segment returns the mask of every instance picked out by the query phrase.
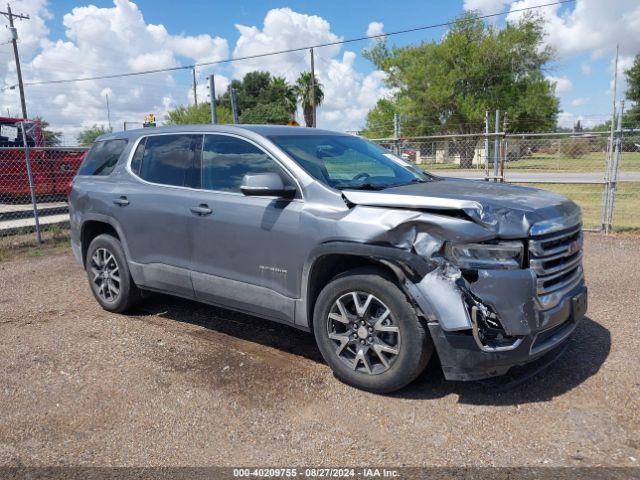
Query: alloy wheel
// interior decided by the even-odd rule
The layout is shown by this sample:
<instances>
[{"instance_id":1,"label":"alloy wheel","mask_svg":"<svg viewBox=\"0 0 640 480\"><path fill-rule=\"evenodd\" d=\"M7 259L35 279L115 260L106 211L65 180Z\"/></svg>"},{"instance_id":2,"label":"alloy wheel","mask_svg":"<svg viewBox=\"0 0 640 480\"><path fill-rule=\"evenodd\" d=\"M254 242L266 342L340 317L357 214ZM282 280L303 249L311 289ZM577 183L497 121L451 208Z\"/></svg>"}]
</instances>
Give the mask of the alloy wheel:
<instances>
[{"instance_id":1,"label":"alloy wheel","mask_svg":"<svg viewBox=\"0 0 640 480\"><path fill-rule=\"evenodd\" d=\"M119 267L114 255L110 251L105 248L97 248L91 259L90 270L93 276L92 281L93 286L100 298L105 301L111 303L116 301L120 294L121 281L120 276Z\"/></svg>"},{"instance_id":2,"label":"alloy wheel","mask_svg":"<svg viewBox=\"0 0 640 480\"><path fill-rule=\"evenodd\" d=\"M353 370L369 374L379 374L388 370L393 364L400 352L401 344L401 339L399 327L390 310L381 300L369 293L353 291L340 296L334 303L327 317L327 330L329 339L336 345L335 354Z\"/></svg>"}]
</instances>

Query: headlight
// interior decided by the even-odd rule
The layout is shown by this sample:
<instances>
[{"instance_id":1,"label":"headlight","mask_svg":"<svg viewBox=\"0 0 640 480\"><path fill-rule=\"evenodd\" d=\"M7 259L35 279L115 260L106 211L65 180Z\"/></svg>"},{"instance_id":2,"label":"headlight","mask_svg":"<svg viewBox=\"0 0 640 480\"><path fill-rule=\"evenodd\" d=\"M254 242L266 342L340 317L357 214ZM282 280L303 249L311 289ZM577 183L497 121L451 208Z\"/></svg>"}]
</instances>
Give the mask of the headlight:
<instances>
[{"instance_id":1,"label":"headlight","mask_svg":"<svg viewBox=\"0 0 640 480\"><path fill-rule=\"evenodd\" d=\"M524 248L522 242L513 241L494 244L484 244L480 243L472 244L457 244L447 243L445 249L445 257L460 268L465 269L517 269L522 268Z\"/></svg>"}]
</instances>

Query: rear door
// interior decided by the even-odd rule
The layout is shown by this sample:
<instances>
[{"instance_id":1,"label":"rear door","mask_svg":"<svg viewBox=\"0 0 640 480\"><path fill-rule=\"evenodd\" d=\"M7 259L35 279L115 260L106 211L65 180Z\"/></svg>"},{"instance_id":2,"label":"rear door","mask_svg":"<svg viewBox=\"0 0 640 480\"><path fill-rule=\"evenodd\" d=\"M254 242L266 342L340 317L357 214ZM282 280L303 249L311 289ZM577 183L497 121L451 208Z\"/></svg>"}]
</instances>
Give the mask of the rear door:
<instances>
[{"instance_id":1,"label":"rear door","mask_svg":"<svg viewBox=\"0 0 640 480\"><path fill-rule=\"evenodd\" d=\"M192 187L195 176L196 158L200 151L202 135L189 134L161 134L148 136L140 141L133 155L130 168L133 175L129 175L129 181L120 182L114 187L112 196L113 214L124 230L131 262L142 278L138 281L144 286L192 298L193 294L189 271L191 267L192 246L189 233L190 207L194 204Z\"/></svg>"},{"instance_id":2,"label":"rear door","mask_svg":"<svg viewBox=\"0 0 640 480\"><path fill-rule=\"evenodd\" d=\"M192 277L196 296L204 300L263 315L280 320L293 321L293 298L297 297L303 256L300 250L303 242L298 241L302 198L284 199L269 197L245 196L240 192L240 185L245 173L279 172L286 184L295 186L295 182L273 158L257 145L237 136L207 133L204 137L202 153L201 183L195 206L207 207L209 213L192 216L194 270Z\"/></svg>"}]
</instances>

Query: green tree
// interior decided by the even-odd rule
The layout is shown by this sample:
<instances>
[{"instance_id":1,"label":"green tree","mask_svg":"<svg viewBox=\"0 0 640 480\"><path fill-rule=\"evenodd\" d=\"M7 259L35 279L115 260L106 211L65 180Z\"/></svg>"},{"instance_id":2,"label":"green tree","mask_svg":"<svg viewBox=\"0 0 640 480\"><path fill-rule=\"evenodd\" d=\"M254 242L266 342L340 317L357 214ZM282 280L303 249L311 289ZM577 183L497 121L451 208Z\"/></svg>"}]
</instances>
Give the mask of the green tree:
<instances>
[{"instance_id":1,"label":"green tree","mask_svg":"<svg viewBox=\"0 0 640 480\"><path fill-rule=\"evenodd\" d=\"M77 135L77 141L83 146L89 146L95 141L97 137L110 132L108 128L102 125L93 124L93 126L84 130Z\"/></svg>"},{"instance_id":2,"label":"green tree","mask_svg":"<svg viewBox=\"0 0 640 480\"><path fill-rule=\"evenodd\" d=\"M286 124L291 118L290 112L285 105L274 103L267 103L263 104L259 104L251 108L245 109L239 119L240 123L245 124Z\"/></svg>"},{"instance_id":3,"label":"green tree","mask_svg":"<svg viewBox=\"0 0 640 480\"><path fill-rule=\"evenodd\" d=\"M468 134L483 132L485 111L500 110L507 115L509 131L543 131L555 127L559 106L554 84L545 78L543 70L553 56L552 50L544 46L543 20L530 14L513 23L509 23L501 29L483 22L476 13L466 13L460 17L441 40L402 47L388 47L385 40L380 41L371 49L363 52L377 67L387 73L387 85L398 92L395 104L405 120L402 135L426 135L434 133L455 133ZM474 137L458 141L457 149L460 153L462 169L471 166L477 141Z\"/></svg>"},{"instance_id":4,"label":"green tree","mask_svg":"<svg viewBox=\"0 0 640 480\"><path fill-rule=\"evenodd\" d=\"M392 137L394 130L394 115L396 112L396 106L393 100L382 98L384 99L379 99L374 108L371 109L368 113L366 119L365 127L363 131L363 135L369 138L383 138Z\"/></svg>"},{"instance_id":5,"label":"green tree","mask_svg":"<svg viewBox=\"0 0 640 480\"><path fill-rule=\"evenodd\" d=\"M287 83L285 78L281 77L273 77L270 89L270 94L269 103L278 103L282 102L282 104L289 114L291 120L295 119L295 114L297 107L297 100L295 88Z\"/></svg>"},{"instance_id":6,"label":"green tree","mask_svg":"<svg viewBox=\"0 0 640 480\"><path fill-rule=\"evenodd\" d=\"M231 89L235 89L236 93L237 106L239 117L242 118L245 111L255 108L260 105L276 104L286 109L288 113L287 118L282 123L286 123L291 119L295 117L296 105L296 96L292 86L288 84L284 78L280 77L272 77L268 72L254 71L246 74L242 80L233 80L224 94L220 96L218 100L220 104L231 109ZM281 110L274 107L269 109L261 108L259 111L263 112ZM259 118L252 114L250 118Z\"/></svg>"},{"instance_id":7,"label":"green tree","mask_svg":"<svg viewBox=\"0 0 640 480\"><path fill-rule=\"evenodd\" d=\"M634 102L634 105L629 108L624 116L624 123L635 127L640 125L640 53L635 58L633 64L625 73L627 84L626 98Z\"/></svg>"},{"instance_id":8,"label":"green tree","mask_svg":"<svg viewBox=\"0 0 640 480\"><path fill-rule=\"evenodd\" d=\"M209 102L204 102L197 105L180 106L168 112L165 118L164 123L168 125L203 124L211 124L211 108ZM222 105L216 105L217 121L221 124L232 123L233 121L230 109Z\"/></svg>"},{"instance_id":9,"label":"green tree","mask_svg":"<svg viewBox=\"0 0 640 480\"><path fill-rule=\"evenodd\" d=\"M302 72L296 80L295 89L295 93L302 108L306 126L310 128L313 124L313 105L314 101L317 108L323 103L324 97L324 93L323 88L317 78L313 78L313 82L316 88L312 89L312 76L310 72ZM311 94L315 91L315 95Z\"/></svg>"}]
</instances>

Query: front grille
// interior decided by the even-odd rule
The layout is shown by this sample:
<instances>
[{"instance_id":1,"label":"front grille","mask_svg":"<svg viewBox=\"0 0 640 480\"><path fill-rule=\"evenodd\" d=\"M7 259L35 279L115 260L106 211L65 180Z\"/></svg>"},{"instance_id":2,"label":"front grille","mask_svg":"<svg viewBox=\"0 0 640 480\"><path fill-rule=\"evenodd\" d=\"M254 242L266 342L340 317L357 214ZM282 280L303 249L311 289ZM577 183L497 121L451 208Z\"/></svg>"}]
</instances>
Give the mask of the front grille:
<instances>
[{"instance_id":1,"label":"front grille","mask_svg":"<svg viewBox=\"0 0 640 480\"><path fill-rule=\"evenodd\" d=\"M582 262L582 252L583 238L580 225L576 226L556 233L530 238L529 243L529 266L535 273L537 278L536 283L537 295L543 298L561 290L569 289L576 285L583 277Z\"/></svg>"}]
</instances>

